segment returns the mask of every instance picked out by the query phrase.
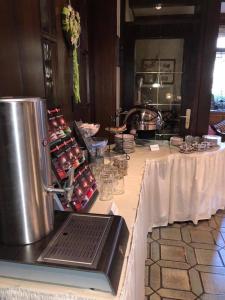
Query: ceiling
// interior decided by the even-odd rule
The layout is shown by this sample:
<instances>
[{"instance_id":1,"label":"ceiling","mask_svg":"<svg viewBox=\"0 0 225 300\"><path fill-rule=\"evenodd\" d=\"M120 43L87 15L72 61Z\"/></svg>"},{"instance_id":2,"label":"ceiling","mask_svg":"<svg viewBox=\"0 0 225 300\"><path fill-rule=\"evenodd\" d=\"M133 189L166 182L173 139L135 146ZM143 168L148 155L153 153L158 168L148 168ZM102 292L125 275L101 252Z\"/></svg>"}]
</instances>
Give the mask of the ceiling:
<instances>
[{"instance_id":1,"label":"ceiling","mask_svg":"<svg viewBox=\"0 0 225 300\"><path fill-rule=\"evenodd\" d=\"M200 3L200 0L129 0L129 4L132 9L135 8L153 7L157 4L161 3L164 6L189 6L196 5Z\"/></svg>"},{"instance_id":2,"label":"ceiling","mask_svg":"<svg viewBox=\"0 0 225 300\"><path fill-rule=\"evenodd\" d=\"M133 12L135 17L145 16L149 16L168 15L179 15L190 14L194 14L195 8L195 6L174 6L166 7L162 6L162 9L158 10L157 9L153 7L137 8L133 8Z\"/></svg>"},{"instance_id":3,"label":"ceiling","mask_svg":"<svg viewBox=\"0 0 225 300\"><path fill-rule=\"evenodd\" d=\"M195 12L195 8L198 3L199 0L129 0L129 5L132 11L134 17L138 17L159 16L163 15L167 16L172 15L193 15ZM157 10L156 8L157 4L161 4L161 9Z\"/></svg>"},{"instance_id":4,"label":"ceiling","mask_svg":"<svg viewBox=\"0 0 225 300\"><path fill-rule=\"evenodd\" d=\"M154 17L161 16L184 15L190 16L196 14L194 13L198 14L199 2L201 0L128 0L130 9L131 9L132 14L135 19L138 18L154 16ZM221 1L221 13L225 14L225 1ZM161 9L157 10L156 7L157 4L161 4Z\"/></svg>"}]
</instances>

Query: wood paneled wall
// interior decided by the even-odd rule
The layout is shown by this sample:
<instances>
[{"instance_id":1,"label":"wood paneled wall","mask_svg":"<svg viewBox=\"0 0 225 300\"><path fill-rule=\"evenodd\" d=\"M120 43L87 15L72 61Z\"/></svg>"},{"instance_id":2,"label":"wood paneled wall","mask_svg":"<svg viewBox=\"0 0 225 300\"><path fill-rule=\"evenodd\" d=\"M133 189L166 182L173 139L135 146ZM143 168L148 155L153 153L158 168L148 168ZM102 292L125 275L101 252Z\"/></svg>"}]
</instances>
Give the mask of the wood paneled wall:
<instances>
[{"instance_id":1,"label":"wood paneled wall","mask_svg":"<svg viewBox=\"0 0 225 300\"><path fill-rule=\"evenodd\" d=\"M0 39L1 43L0 52L0 97L9 96L31 96L47 98L48 107L60 105L65 115L68 120L83 119L88 122L91 117L89 81L88 35L87 22L87 0L71 0L73 7L79 11L81 16L82 34L78 51L80 67L80 80L82 104L76 104L72 96L72 51L66 46L61 27L61 12L64 5L69 3L65 0L21 0L19 1L10 0L6 1L0 1ZM54 76L54 91L51 97L46 91L42 45L44 40L51 45L54 53L52 61Z\"/></svg>"},{"instance_id":2,"label":"wood paneled wall","mask_svg":"<svg viewBox=\"0 0 225 300\"><path fill-rule=\"evenodd\" d=\"M95 121L101 123L103 135L105 127L113 124L111 117L115 115L116 109L116 67L118 63L118 39L116 35L116 19L117 1L91 0L71 0L72 5L80 12L82 25L82 32L79 51L81 97L83 102L79 104L74 103L72 96L72 52L66 46L61 28L61 13L62 7L69 2L65 0L23 0L17 1L16 0L0 1L0 96L34 96L45 97L46 93L43 64L42 41L46 38L55 43L56 54L54 63L55 81L54 99L48 99L48 106L55 104L62 106L66 118L70 120L81 118L85 121ZM215 41L218 22L220 0L200 0L201 8L200 26L196 21L189 31L191 38L185 42L190 52L185 53L187 60L192 63L187 65L191 75L190 65L194 68L192 77L186 78L186 84L187 98L194 103L193 108L194 118L191 129L192 133L199 134L206 133L209 113L212 68L215 51ZM175 24L153 25L137 25L133 28L122 29L124 51L124 62L122 72L122 99L125 108L130 108L133 100L134 80L134 69L133 64L135 36L153 36L161 33L163 28L169 36L182 36L182 31L188 27L189 21L181 25ZM50 10L44 20L49 20L53 27L50 31L41 29L42 17L39 6L44 3Z\"/></svg>"},{"instance_id":3,"label":"wood paneled wall","mask_svg":"<svg viewBox=\"0 0 225 300\"><path fill-rule=\"evenodd\" d=\"M118 60L116 44L117 46L116 25L116 1L90 0L89 13L88 17L89 23L88 22L90 41L90 56L91 78L92 85L91 86L91 95L94 105L94 109L95 121L101 123L101 134L105 134L104 129L106 127L113 124L111 117L115 117L116 107L116 67Z\"/></svg>"},{"instance_id":4,"label":"wood paneled wall","mask_svg":"<svg viewBox=\"0 0 225 300\"><path fill-rule=\"evenodd\" d=\"M43 97L45 93L44 92L43 69L42 64L42 52L40 38L39 0L32 0L34 1L25 0L17 1L9 0L7 1L0 1L0 39L1 43L0 52L0 96L38 96Z\"/></svg>"},{"instance_id":5,"label":"wood paneled wall","mask_svg":"<svg viewBox=\"0 0 225 300\"><path fill-rule=\"evenodd\" d=\"M72 95L72 52L65 43L61 27L61 15L62 7L69 2L65 0L23 0L17 1L16 0L0 1L0 39L1 43L0 52L0 96L32 96L47 97L48 106L60 105L65 115L68 120L81 119L85 121L95 121L101 123L102 128L110 125L111 116L115 114L116 106L116 66L118 59L116 45L118 45L116 35L116 1L92 0L71 0L71 5L80 12L82 30L78 52L80 72L81 104L76 104ZM53 80L54 85L52 90L47 90L45 72L45 63L43 59L43 42L48 43L54 53L52 58Z\"/></svg>"}]
</instances>

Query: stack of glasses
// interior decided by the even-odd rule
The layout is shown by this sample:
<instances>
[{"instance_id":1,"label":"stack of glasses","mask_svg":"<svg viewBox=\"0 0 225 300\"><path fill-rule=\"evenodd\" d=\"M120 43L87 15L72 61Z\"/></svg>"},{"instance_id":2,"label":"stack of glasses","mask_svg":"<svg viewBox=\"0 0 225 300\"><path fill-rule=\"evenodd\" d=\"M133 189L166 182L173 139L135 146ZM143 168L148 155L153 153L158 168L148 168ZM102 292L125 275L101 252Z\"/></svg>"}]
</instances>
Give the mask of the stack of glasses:
<instances>
[{"instance_id":1,"label":"stack of glasses","mask_svg":"<svg viewBox=\"0 0 225 300\"><path fill-rule=\"evenodd\" d=\"M100 200L107 201L112 200L113 195L119 195L124 193L124 177L127 173L127 165L126 168L122 158L114 158L111 165L111 163L107 164L93 164L91 167L96 180L99 192L99 196Z\"/></svg>"},{"instance_id":2,"label":"stack of glasses","mask_svg":"<svg viewBox=\"0 0 225 300\"><path fill-rule=\"evenodd\" d=\"M126 155L118 155L120 156L116 156L112 158L112 162L113 166L117 167L123 176L126 176L127 175L128 165L128 160L126 159Z\"/></svg>"}]
</instances>

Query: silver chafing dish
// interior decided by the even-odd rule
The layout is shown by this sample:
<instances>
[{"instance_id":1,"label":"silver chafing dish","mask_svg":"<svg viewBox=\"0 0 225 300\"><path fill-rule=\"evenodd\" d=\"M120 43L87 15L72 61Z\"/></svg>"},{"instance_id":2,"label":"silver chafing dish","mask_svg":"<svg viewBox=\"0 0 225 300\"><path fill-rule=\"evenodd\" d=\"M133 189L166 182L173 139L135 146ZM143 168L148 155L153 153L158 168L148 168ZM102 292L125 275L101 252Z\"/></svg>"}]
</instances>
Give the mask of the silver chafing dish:
<instances>
[{"instance_id":1,"label":"silver chafing dish","mask_svg":"<svg viewBox=\"0 0 225 300\"><path fill-rule=\"evenodd\" d=\"M127 125L127 128L133 129L141 131L154 131L160 129L161 129L163 123L162 116L159 110L158 110L154 107L151 105L137 105L127 112L123 123Z\"/></svg>"}]
</instances>

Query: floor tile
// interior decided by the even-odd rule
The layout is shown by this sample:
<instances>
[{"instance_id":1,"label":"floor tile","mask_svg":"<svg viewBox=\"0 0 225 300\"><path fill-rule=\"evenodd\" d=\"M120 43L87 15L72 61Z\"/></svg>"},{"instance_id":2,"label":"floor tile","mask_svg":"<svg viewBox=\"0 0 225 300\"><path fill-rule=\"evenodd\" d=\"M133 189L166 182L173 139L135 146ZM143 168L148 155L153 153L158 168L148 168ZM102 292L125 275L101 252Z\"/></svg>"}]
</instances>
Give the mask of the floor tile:
<instances>
[{"instance_id":1,"label":"floor tile","mask_svg":"<svg viewBox=\"0 0 225 300\"><path fill-rule=\"evenodd\" d=\"M153 239L152 240L151 235L148 235L147 238L147 242L150 243L154 240Z\"/></svg>"},{"instance_id":2,"label":"floor tile","mask_svg":"<svg viewBox=\"0 0 225 300\"><path fill-rule=\"evenodd\" d=\"M154 228L156 229L153 229L151 237L153 240L158 240L160 238L159 233L159 228Z\"/></svg>"},{"instance_id":3,"label":"floor tile","mask_svg":"<svg viewBox=\"0 0 225 300\"><path fill-rule=\"evenodd\" d=\"M180 262L170 261L165 260L161 260L156 263L161 267L170 268L176 269L187 270L191 268L191 266L187 263Z\"/></svg>"},{"instance_id":4,"label":"floor tile","mask_svg":"<svg viewBox=\"0 0 225 300\"><path fill-rule=\"evenodd\" d=\"M220 227L225 228L225 216L221 216L217 215L213 218L215 218L215 221L219 229Z\"/></svg>"},{"instance_id":5,"label":"floor tile","mask_svg":"<svg viewBox=\"0 0 225 300\"><path fill-rule=\"evenodd\" d=\"M194 250L192 247L188 246L186 246L186 259L188 263L192 266L194 266L198 263L197 262Z\"/></svg>"},{"instance_id":6,"label":"floor tile","mask_svg":"<svg viewBox=\"0 0 225 300\"><path fill-rule=\"evenodd\" d=\"M162 285L164 288L182 290L190 290L189 280L187 271L185 270L181 270L169 268L162 268Z\"/></svg>"},{"instance_id":7,"label":"floor tile","mask_svg":"<svg viewBox=\"0 0 225 300\"><path fill-rule=\"evenodd\" d=\"M150 300L161 300L161 298L158 294L154 293L156 294L152 294L150 297Z\"/></svg>"},{"instance_id":8,"label":"floor tile","mask_svg":"<svg viewBox=\"0 0 225 300\"><path fill-rule=\"evenodd\" d=\"M190 243L189 245L194 248L204 249L215 250L220 250L221 248L221 247L215 244L199 243Z\"/></svg>"},{"instance_id":9,"label":"floor tile","mask_svg":"<svg viewBox=\"0 0 225 300\"><path fill-rule=\"evenodd\" d=\"M148 234L147 242L148 244L148 257L146 260L146 275L145 300L225 300L225 210L221 210L209 220L200 221L196 226L191 222L175 223L166 227L156 228L153 232Z\"/></svg>"},{"instance_id":10,"label":"floor tile","mask_svg":"<svg viewBox=\"0 0 225 300\"><path fill-rule=\"evenodd\" d=\"M220 231L223 238L225 241L225 229L224 227L222 231Z\"/></svg>"},{"instance_id":11,"label":"floor tile","mask_svg":"<svg viewBox=\"0 0 225 300\"><path fill-rule=\"evenodd\" d=\"M150 288L151 288L155 291L156 291L160 288L161 284L161 282L160 267L156 264L155 264L150 267Z\"/></svg>"},{"instance_id":12,"label":"floor tile","mask_svg":"<svg viewBox=\"0 0 225 300\"><path fill-rule=\"evenodd\" d=\"M195 300L196 298L196 297L192 292L186 291L181 291L170 289L160 289L158 292L159 295L163 298L165 297L170 299L179 300Z\"/></svg>"},{"instance_id":13,"label":"floor tile","mask_svg":"<svg viewBox=\"0 0 225 300\"><path fill-rule=\"evenodd\" d=\"M175 261L184 262L186 261L185 254L185 249L183 247L169 246L165 245L161 245L161 259L164 260L170 260Z\"/></svg>"},{"instance_id":14,"label":"floor tile","mask_svg":"<svg viewBox=\"0 0 225 300\"><path fill-rule=\"evenodd\" d=\"M225 245L225 243L221 233L219 231L215 230L213 230L212 233L215 243L219 246L224 247Z\"/></svg>"},{"instance_id":15,"label":"floor tile","mask_svg":"<svg viewBox=\"0 0 225 300\"><path fill-rule=\"evenodd\" d=\"M177 222L174 223L169 225L171 228L181 228L182 226L182 224Z\"/></svg>"},{"instance_id":16,"label":"floor tile","mask_svg":"<svg viewBox=\"0 0 225 300\"><path fill-rule=\"evenodd\" d=\"M183 241L166 239L161 239L157 241L158 243L162 245L177 246L181 246L181 247L185 246L185 242Z\"/></svg>"},{"instance_id":17,"label":"floor tile","mask_svg":"<svg viewBox=\"0 0 225 300\"><path fill-rule=\"evenodd\" d=\"M221 257L223 261L224 266L225 264L225 249L221 249L219 252Z\"/></svg>"},{"instance_id":18,"label":"floor tile","mask_svg":"<svg viewBox=\"0 0 225 300\"><path fill-rule=\"evenodd\" d=\"M186 227L182 227L184 228L181 228L182 239L187 243L190 243L191 241L191 237L189 229Z\"/></svg>"},{"instance_id":19,"label":"floor tile","mask_svg":"<svg viewBox=\"0 0 225 300\"><path fill-rule=\"evenodd\" d=\"M195 295L199 296L203 293L203 289L199 273L200 272L196 271L193 267L192 269L188 271L189 275L190 282L192 291Z\"/></svg>"},{"instance_id":20,"label":"floor tile","mask_svg":"<svg viewBox=\"0 0 225 300\"><path fill-rule=\"evenodd\" d=\"M153 242L149 245L151 246L151 251L150 249L151 253L150 258L154 261L156 262L157 261L160 259L160 246L157 242Z\"/></svg>"},{"instance_id":21,"label":"floor tile","mask_svg":"<svg viewBox=\"0 0 225 300\"><path fill-rule=\"evenodd\" d=\"M145 266L145 286L149 286L149 267L147 266Z\"/></svg>"},{"instance_id":22,"label":"floor tile","mask_svg":"<svg viewBox=\"0 0 225 300\"><path fill-rule=\"evenodd\" d=\"M200 300L223 300L225 299L225 295L219 295L207 294L203 294L200 298Z\"/></svg>"},{"instance_id":23,"label":"floor tile","mask_svg":"<svg viewBox=\"0 0 225 300\"><path fill-rule=\"evenodd\" d=\"M150 244L151 243L147 242L147 258L146 256L147 259L150 258L151 254L150 248Z\"/></svg>"},{"instance_id":24,"label":"floor tile","mask_svg":"<svg viewBox=\"0 0 225 300\"><path fill-rule=\"evenodd\" d=\"M145 287L145 295L148 296L154 293L154 291L149 287Z\"/></svg>"},{"instance_id":25,"label":"floor tile","mask_svg":"<svg viewBox=\"0 0 225 300\"><path fill-rule=\"evenodd\" d=\"M210 231L213 229L209 226L209 222L205 220L206 221L199 221L199 222L196 226L195 225L196 229Z\"/></svg>"},{"instance_id":26,"label":"floor tile","mask_svg":"<svg viewBox=\"0 0 225 300\"><path fill-rule=\"evenodd\" d=\"M216 229L218 226L216 222L215 221L214 217L212 217L209 221L209 225L212 229Z\"/></svg>"},{"instance_id":27,"label":"floor tile","mask_svg":"<svg viewBox=\"0 0 225 300\"><path fill-rule=\"evenodd\" d=\"M153 264L155 262L150 259L146 259L145 261L145 265L148 266L149 266Z\"/></svg>"},{"instance_id":28,"label":"floor tile","mask_svg":"<svg viewBox=\"0 0 225 300\"><path fill-rule=\"evenodd\" d=\"M225 268L223 267L209 266L201 265L197 265L196 264L195 269L201 272L211 273L216 274L220 274L225 275Z\"/></svg>"},{"instance_id":29,"label":"floor tile","mask_svg":"<svg viewBox=\"0 0 225 300\"><path fill-rule=\"evenodd\" d=\"M162 228L160 229L161 235L161 239L177 240L181 240L181 233L179 228L175 228L167 227L166 228Z\"/></svg>"},{"instance_id":30,"label":"floor tile","mask_svg":"<svg viewBox=\"0 0 225 300\"><path fill-rule=\"evenodd\" d=\"M208 224L209 226L208 220L200 220L197 225L194 226L199 227L208 227Z\"/></svg>"},{"instance_id":31,"label":"floor tile","mask_svg":"<svg viewBox=\"0 0 225 300\"><path fill-rule=\"evenodd\" d=\"M192 241L198 243L214 244L214 241L212 236L210 232L201 230L191 230L190 232Z\"/></svg>"},{"instance_id":32,"label":"floor tile","mask_svg":"<svg viewBox=\"0 0 225 300\"><path fill-rule=\"evenodd\" d=\"M225 275L215 274L205 273L201 273L201 276L204 289L206 293L217 294L225 294Z\"/></svg>"},{"instance_id":33,"label":"floor tile","mask_svg":"<svg viewBox=\"0 0 225 300\"><path fill-rule=\"evenodd\" d=\"M206 265L219 266L223 266L222 260L221 259L217 251L202 249L195 249L195 251L197 259L198 264Z\"/></svg>"}]
</instances>

